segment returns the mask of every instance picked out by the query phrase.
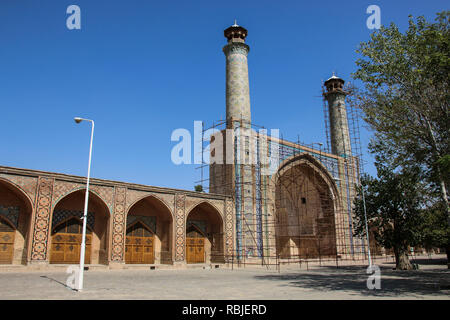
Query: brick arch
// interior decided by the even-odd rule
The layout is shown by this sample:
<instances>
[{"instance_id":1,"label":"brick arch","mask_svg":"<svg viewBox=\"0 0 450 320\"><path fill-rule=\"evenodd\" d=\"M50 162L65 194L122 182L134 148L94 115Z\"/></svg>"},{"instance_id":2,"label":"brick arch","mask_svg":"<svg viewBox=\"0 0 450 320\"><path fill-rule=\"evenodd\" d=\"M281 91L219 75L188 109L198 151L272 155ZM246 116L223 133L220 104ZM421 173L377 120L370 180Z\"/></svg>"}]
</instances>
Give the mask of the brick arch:
<instances>
[{"instance_id":1,"label":"brick arch","mask_svg":"<svg viewBox=\"0 0 450 320\"><path fill-rule=\"evenodd\" d=\"M54 211L58 204L64 199L79 191L86 190L86 187L82 187L74 189L73 189L65 194L64 196L60 196L53 204L51 210L49 222L50 226L49 230L50 234L53 227L52 224ZM98 193L90 189L89 190L89 195L95 197L100 203L104 210L105 210L110 214L107 216L108 220L112 217L111 211L109 207L106 203ZM88 212L89 210L89 203L88 205ZM108 226L109 228L109 223Z\"/></svg>"},{"instance_id":2,"label":"brick arch","mask_svg":"<svg viewBox=\"0 0 450 320\"><path fill-rule=\"evenodd\" d=\"M338 243L338 227L340 224L340 215L342 204L337 185L333 178L326 168L315 158L309 154L305 154L295 155L288 158L283 161L276 172L271 178L270 183L270 192L273 209L274 219L281 218L281 225L277 227L275 223L272 231L276 234L281 231L280 244L277 237L276 251L283 250L284 246L283 241L291 239L291 232L294 232L294 238L300 241L300 231L285 229L287 225L292 226L288 219L289 214L284 207L277 208L277 196L278 192L282 192L283 188L302 188L301 184L295 185L295 179L293 183L283 186L282 180L285 174L289 174L290 170L301 170L294 174L302 174L304 169L307 178L311 172L316 181L315 188L317 188L316 193L311 194L312 198L316 196L320 204L321 210L325 210L324 207L330 208L327 214L330 223L333 223L332 227L326 231L321 231L327 234L326 241L334 244L330 246L330 254L336 251ZM317 245L306 241L306 245L303 249L309 248L309 246ZM296 199L290 199L290 203L294 203L301 198ZM315 234L314 238L322 239L321 235ZM297 246L300 254L300 243L296 243ZM313 240L319 243L320 248L320 240ZM330 201L331 206L326 205ZM284 230L279 230L276 228L282 228ZM286 195L290 198L290 194ZM301 207L297 207L297 211ZM319 249L319 255L321 254Z\"/></svg>"},{"instance_id":3,"label":"brick arch","mask_svg":"<svg viewBox=\"0 0 450 320\"><path fill-rule=\"evenodd\" d=\"M91 229L92 233L96 235L96 247L101 253L90 258L98 259L98 263L103 264L107 264L109 260L109 253L111 245L111 228L112 214L110 208L98 192L89 188L89 196L95 199L100 208L99 216L97 216L97 211L94 216L95 222L98 218L105 219L102 223L97 225L97 221L91 228L87 225L87 228ZM55 210L62 201L78 192L82 193L82 211L84 208L84 203L86 192L86 186L78 186L71 189L62 195L52 202L52 206L50 210L48 229L47 249L48 251L47 256L50 261L50 251L52 240L51 240L54 227L53 222ZM90 211L91 205L91 201L88 202L88 212ZM106 240L102 240L102 237L106 237Z\"/></svg>"},{"instance_id":4,"label":"brick arch","mask_svg":"<svg viewBox=\"0 0 450 320\"><path fill-rule=\"evenodd\" d=\"M20 210L18 220L16 225L10 219L6 217L1 217L13 226L15 230L19 230L19 231L24 238L23 240L22 257L22 263L26 263L26 262L30 257L32 249L33 227L33 222L35 218L34 202L27 193L21 186L10 180L2 177L0 177L0 184L3 184L25 204L25 208ZM19 222L21 218L20 215L23 212L26 216L28 226L21 231L20 232L21 227Z\"/></svg>"},{"instance_id":5,"label":"brick arch","mask_svg":"<svg viewBox=\"0 0 450 320\"><path fill-rule=\"evenodd\" d=\"M153 194L146 194L133 201L134 202L130 203L126 209L125 214L125 216L127 216L134 205L143 200L147 198L153 198L162 204L169 212L172 219L173 221L174 219L174 215L171 209L169 204L163 199Z\"/></svg>"},{"instance_id":6,"label":"brick arch","mask_svg":"<svg viewBox=\"0 0 450 320\"><path fill-rule=\"evenodd\" d=\"M10 185L12 188L17 190L18 192L19 197L27 199L26 200L27 205L29 205L29 209L33 210L34 208L34 200L32 200L25 190L19 185L15 183L11 180L7 179L3 177L0 177L0 183L3 182L6 184Z\"/></svg>"},{"instance_id":7,"label":"brick arch","mask_svg":"<svg viewBox=\"0 0 450 320\"><path fill-rule=\"evenodd\" d=\"M205 229L200 233L204 234L204 245L203 245L205 257L205 263L218 262L224 262L225 254L228 246L225 219L220 210L213 204L207 200L203 200L198 203L185 214L185 228L184 233L186 238L186 234L190 217L193 220L200 220L203 222ZM189 258L187 250L189 249L188 246L193 245L185 239L186 263L189 263ZM195 227L200 228L200 225Z\"/></svg>"},{"instance_id":8,"label":"brick arch","mask_svg":"<svg viewBox=\"0 0 450 320\"><path fill-rule=\"evenodd\" d=\"M279 179L285 172L293 167L300 165L306 165L310 168L315 172L319 174L322 179L326 184L328 186L334 201L340 206L341 202L337 185L333 178L326 168L325 168L322 163L309 154L305 153L298 155L294 155L284 160L279 166L276 172L272 177L270 181L271 186L273 189L276 185Z\"/></svg>"},{"instance_id":9,"label":"brick arch","mask_svg":"<svg viewBox=\"0 0 450 320\"><path fill-rule=\"evenodd\" d=\"M142 217L137 219L145 219L145 217L150 217L155 216L156 218L154 225L155 229L151 231L154 235L153 245L154 261L155 264L170 264L174 261L173 257L174 247L173 230L172 230L175 223L175 219L169 204L163 199L153 193L145 193L138 197L129 204L124 212L124 217L122 221L122 239L125 241L120 248L122 250L121 255L125 263L136 263L134 262L126 262L126 255L127 245L126 243L129 217L134 213L141 212L142 208L146 212L152 212L152 214L147 216L148 213L144 213ZM147 211L149 208L157 211Z\"/></svg>"},{"instance_id":10,"label":"brick arch","mask_svg":"<svg viewBox=\"0 0 450 320\"><path fill-rule=\"evenodd\" d=\"M86 186L77 186L67 191L63 194L59 195L57 199L53 199L52 204L52 212L57 205L61 200L74 193L81 190L86 190ZM112 210L105 199L103 199L101 195L95 190L90 187L89 189L89 193L95 196L99 199L106 208L110 216L112 216Z\"/></svg>"},{"instance_id":11,"label":"brick arch","mask_svg":"<svg viewBox=\"0 0 450 320\"><path fill-rule=\"evenodd\" d=\"M197 207L203 204L206 204L207 206L211 206L217 213L220 218L223 225L224 225L225 221L222 211L215 205L212 203L206 200L203 200L195 204L190 208L186 211L185 220L186 222L189 215L196 207Z\"/></svg>"}]
</instances>

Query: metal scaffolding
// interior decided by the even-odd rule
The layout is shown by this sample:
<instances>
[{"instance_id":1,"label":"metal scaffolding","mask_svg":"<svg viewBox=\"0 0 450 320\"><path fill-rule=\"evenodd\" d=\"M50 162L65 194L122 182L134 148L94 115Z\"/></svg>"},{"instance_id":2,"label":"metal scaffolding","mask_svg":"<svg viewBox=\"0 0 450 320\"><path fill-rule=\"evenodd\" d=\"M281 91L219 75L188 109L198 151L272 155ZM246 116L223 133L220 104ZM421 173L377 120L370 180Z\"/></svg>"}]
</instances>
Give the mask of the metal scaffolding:
<instances>
[{"instance_id":1,"label":"metal scaffolding","mask_svg":"<svg viewBox=\"0 0 450 320\"><path fill-rule=\"evenodd\" d=\"M330 152L330 129L327 100L323 98L323 107L325 118L326 148L315 149L313 144L309 145L300 141L292 142L279 137L273 137L259 130L249 142L243 137L236 134L241 128L260 130L265 128L233 119L232 123L220 120L204 130L202 136L207 130L214 129L214 137L221 136L222 141L228 141L226 129L232 131L232 146L225 143L222 150L225 158L227 153L233 151L233 163L203 163L197 168L201 170L201 180L196 182L205 185L204 190L209 192L230 195L233 199L235 206L235 242L233 255L225 256L225 262L242 266L254 264L279 267L285 264L304 264L317 263L321 265L328 262L337 265L342 260L367 260L367 244L365 239L353 236L353 204L363 167L359 129L359 117L358 110L352 100L350 86L346 100L348 125L352 149L348 156L337 156ZM216 139L209 136L202 139L202 154L207 149L213 155L215 151L206 148ZM267 175L267 160L278 169ZM205 178L204 171L205 167L209 167L209 174ZM252 158L252 163L238 161Z\"/></svg>"}]
</instances>

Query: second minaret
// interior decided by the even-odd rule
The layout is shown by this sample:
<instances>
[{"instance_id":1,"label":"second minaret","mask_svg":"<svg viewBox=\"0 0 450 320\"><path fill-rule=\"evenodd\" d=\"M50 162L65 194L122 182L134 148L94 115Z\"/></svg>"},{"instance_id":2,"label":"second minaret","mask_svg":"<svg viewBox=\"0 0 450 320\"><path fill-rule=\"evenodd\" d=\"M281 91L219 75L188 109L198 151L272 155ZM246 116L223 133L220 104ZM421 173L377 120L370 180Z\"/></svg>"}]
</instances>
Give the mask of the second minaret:
<instances>
[{"instance_id":1,"label":"second minaret","mask_svg":"<svg viewBox=\"0 0 450 320\"><path fill-rule=\"evenodd\" d=\"M332 153L341 157L347 157L352 155L351 145L345 100L347 93L344 89L344 80L334 75L324 83L327 91L324 95L328 101L330 127L331 145Z\"/></svg>"}]
</instances>

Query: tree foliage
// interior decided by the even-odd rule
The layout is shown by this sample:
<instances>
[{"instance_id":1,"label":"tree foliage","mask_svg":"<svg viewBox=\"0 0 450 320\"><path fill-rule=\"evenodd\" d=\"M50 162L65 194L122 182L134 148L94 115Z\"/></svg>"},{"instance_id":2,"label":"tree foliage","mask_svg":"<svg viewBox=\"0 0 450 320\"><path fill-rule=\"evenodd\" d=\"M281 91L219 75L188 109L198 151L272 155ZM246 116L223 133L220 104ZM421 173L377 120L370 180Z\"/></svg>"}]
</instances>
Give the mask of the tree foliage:
<instances>
[{"instance_id":1,"label":"tree foliage","mask_svg":"<svg viewBox=\"0 0 450 320\"><path fill-rule=\"evenodd\" d=\"M415 20L410 16L408 30L402 34L393 22L389 27L384 27L372 34L370 41L361 43L357 52L363 56L356 63L358 68L353 77L364 82L364 89L357 94L357 102L363 111L365 120L375 132L372 144L374 150L380 147L391 150L391 156L395 163L404 167L417 166L421 168L423 176L432 188L437 189L448 213L448 189L450 173L450 144L449 80L450 76L450 30L449 25L450 11L438 12L435 24L427 22L424 17L419 17Z\"/></svg>"},{"instance_id":2,"label":"tree foliage","mask_svg":"<svg viewBox=\"0 0 450 320\"><path fill-rule=\"evenodd\" d=\"M376 164L378 177L374 178L368 175L363 175L355 202L355 236L366 236L363 195L364 191L368 225L373 233L376 241L385 248L394 250L397 269L413 269L407 257L408 247L417 245L421 241L422 211L425 200L423 187L420 181L420 174L418 169L410 168L399 171L387 161L378 155Z\"/></svg>"},{"instance_id":3,"label":"tree foliage","mask_svg":"<svg viewBox=\"0 0 450 320\"><path fill-rule=\"evenodd\" d=\"M447 257L449 254L448 248L450 247L450 227L447 222L447 217L442 207L442 203L438 203L425 209L423 213L423 221L420 232L421 238L421 244L425 249L430 250L433 248L447 248Z\"/></svg>"}]
</instances>

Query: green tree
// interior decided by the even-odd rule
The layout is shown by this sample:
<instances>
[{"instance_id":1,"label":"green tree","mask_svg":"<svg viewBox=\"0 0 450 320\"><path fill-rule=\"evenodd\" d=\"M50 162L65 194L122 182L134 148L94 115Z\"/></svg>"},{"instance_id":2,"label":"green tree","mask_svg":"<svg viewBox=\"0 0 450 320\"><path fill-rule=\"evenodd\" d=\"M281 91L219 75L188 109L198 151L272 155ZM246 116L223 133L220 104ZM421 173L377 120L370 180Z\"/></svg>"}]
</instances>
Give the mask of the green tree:
<instances>
[{"instance_id":1,"label":"green tree","mask_svg":"<svg viewBox=\"0 0 450 320\"><path fill-rule=\"evenodd\" d=\"M195 191L199 192L203 192L204 190L202 185L196 185L195 187Z\"/></svg>"},{"instance_id":2,"label":"green tree","mask_svg":"<svg viewBox=\"0 0 450 320\"><path fill-rule=\"evenodd\" d=\"M450 10L438 13L435 23L428 23L424 17L418 17L415 22L410 15L409 28L402 34L394 23L372 33L370 41L361 43L357 52L363 56L355 62L358 68L353 77L363 82L365 88L356 94L356 103L363 111L365 120L374 131L373 145L390 150L392 159L399 165L406 167L417 166L422 170L423 177L428 182L429 186L439 192L442 207L449 219L448 189L450 173L450 114L449 110L450 92L449 88L450 70L450 30L449 26Z\"/></svg>"},{"instance_id":3,"label":"green tree","mask_svg":"<svg viewBox=\"0 0 450 320\"><path fill-rule=\"evenodd\" d=\"M422 218L421 213L424 203L423 189L420 180L419 170L412 168L405 170L397 171L383 156L377 155L377 179L366 174L362 176L361 183L355 202L355 236L366 236L364 209L362 191L364 190L367 219L376 240L379 244L388 249L393 249L395 255L396 269L405 270L411 270L412 266L408 258L408 247L417 245L421 239L420 233L422 224Z\"/></svg>"},{"instance_id":4,"label":"green tree","mask_svg":"<svg viewBox=\"0 0 450 320\"><path fill-rule=\"evenodd\" d=\"M447 260L450 261L450 227L447 222L445 211L442 207L442 203L438 203L425 209L423 213L423 223L421 227L421 244L425 249L429 250L434 247L441 248L446 248Z\"/></svg>"}]
</instances>

